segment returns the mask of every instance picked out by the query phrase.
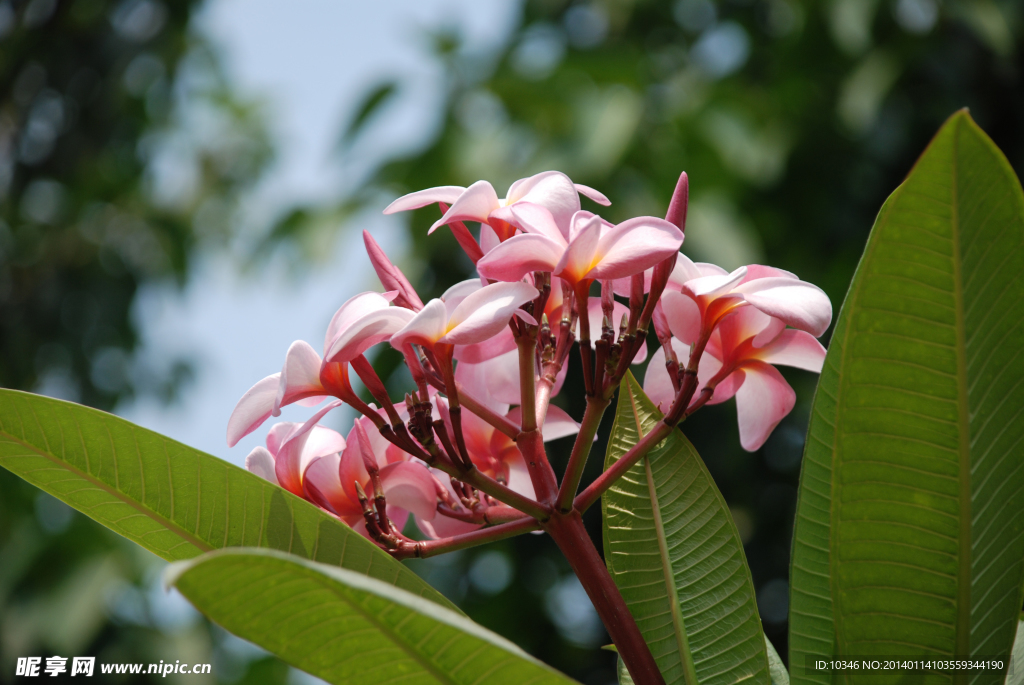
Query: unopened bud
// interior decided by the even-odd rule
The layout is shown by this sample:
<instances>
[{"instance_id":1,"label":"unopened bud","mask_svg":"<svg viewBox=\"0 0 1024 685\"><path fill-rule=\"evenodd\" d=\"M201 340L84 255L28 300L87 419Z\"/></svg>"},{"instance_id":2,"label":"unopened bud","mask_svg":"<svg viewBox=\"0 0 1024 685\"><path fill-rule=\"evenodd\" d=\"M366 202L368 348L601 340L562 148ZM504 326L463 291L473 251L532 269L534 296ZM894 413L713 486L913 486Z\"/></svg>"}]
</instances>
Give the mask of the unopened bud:
<instances>
[{"instance_id":1,"label":"unopened bud","mask_svg":"<svg viewBox=\"0 0 1024 685\"><path fill-rule=\"evenodd\" d=\"M362 486L358 481L354 481L355 488L357 492L357 497L361 503L368 501L368 498Z\"/></svg>"}]
</instances>

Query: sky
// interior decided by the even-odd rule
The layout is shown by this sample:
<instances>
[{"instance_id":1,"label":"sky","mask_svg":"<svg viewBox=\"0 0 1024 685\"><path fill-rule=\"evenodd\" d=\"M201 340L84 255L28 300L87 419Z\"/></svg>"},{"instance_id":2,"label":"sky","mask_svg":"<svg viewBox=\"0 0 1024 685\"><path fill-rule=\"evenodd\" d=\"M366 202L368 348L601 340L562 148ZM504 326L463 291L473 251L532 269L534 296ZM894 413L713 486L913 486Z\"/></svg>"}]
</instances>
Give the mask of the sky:
<instances>
[{"instance_id":1,"label":"sky","mask_svg":"<svg viewBox=\"0 0 1024 685\"><path fill-rule=\"evenodd\" d=\"M219 46L228 74L244 97L257 97L265 104L278 154L277 162L251 198L254 214L268 215L292 204L334 197L387 155L425 142L438 121L442 73L429 57L427 31L454 27L466 38L468 49L481 49L504 42L518 18L519 0L393 0L378 3L296 0L286 3L263 0L210 0L195 25ZM280 370L288 345L301 338L320 351L326 326L337 307L357 292L381 288L363 252L360 232L350 228L338 237L333 258L297 277L276 266L243 277L228 255L202 255L185 290L157 286L143 290L135 304L146 356L187 356L195 362L196 376L172 408L144 398L117 408L120 416L241 466L248 452L263 441L271 422L229 450L225 442L226 423L238 398L259 379ZM363 93L384 78L397 78L401 84L397 101L376 121L342 165L331 157L338 135ZM404 219L373 214L360 222L398 262L405 250ZM315 411L289 406L281 418L300 422ZM340 418L324 422L342 429Z\"/></svg>"}]
</instances>

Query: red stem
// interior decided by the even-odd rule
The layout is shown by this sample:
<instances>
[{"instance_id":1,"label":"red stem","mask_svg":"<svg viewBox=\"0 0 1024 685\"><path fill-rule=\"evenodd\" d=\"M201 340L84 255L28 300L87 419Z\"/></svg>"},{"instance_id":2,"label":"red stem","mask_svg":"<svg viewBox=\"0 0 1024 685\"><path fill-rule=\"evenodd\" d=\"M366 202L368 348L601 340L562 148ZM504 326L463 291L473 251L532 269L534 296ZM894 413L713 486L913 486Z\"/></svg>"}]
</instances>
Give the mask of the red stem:
<instances>
[{"instance_id":1,"label":"red stem","mask_svg":"<svg viewBox=\"0 0 1024 685\"><path fill-rule=\"evenodd\" d=\"M464 534L442 539L418 542L414 545L404 546L399 549L389 551L396 559L418 558L424 558L438 555L508 538L524 533L539 529L541 525L534 519L525 517L518 520L480 529Z\"/></svg>"},{"instance_id":2,"label":"red stem","mask_svg":"<svg viewBox=\"0 0 1024 685\"><path fill-rule=\"evenodd\" d=\"M664 685L664 680L638 627L626 604L586 530L579 512L575 510L567 514L556 514L543 526L566 557L592 602L613 641L633 680L638 685Z\"/></svg>"}]
</instances>

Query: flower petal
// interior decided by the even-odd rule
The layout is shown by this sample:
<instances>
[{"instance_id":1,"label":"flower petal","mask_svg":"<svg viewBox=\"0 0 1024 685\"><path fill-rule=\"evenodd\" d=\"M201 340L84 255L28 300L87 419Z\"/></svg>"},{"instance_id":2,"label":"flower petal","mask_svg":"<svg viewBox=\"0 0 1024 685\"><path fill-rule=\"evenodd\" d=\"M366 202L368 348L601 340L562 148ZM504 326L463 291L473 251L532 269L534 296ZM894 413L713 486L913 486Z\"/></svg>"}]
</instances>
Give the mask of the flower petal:
<instances>
[{"instance_id":1,"label":"flower petal","mask_svg":"<svg viewBox=\"0 0 1024 685\"><path fill-rule=\"evenodd\" d=\"M302 481L305 497L311 502L341 517L359 515L362 511L361 505L356 501L350 499L342 487L339 474L341 455L336 452L311 460L305 470Z\"/></svg>"},{"instance_id":2,"label":"flower petal","mask_svg":"<svg viewBox=\"0 0 1024 685\"><path fill-rule=\"evenodd\" d=\"M370 313L353 323L349 328L342 330L331 346L327 358L329 362L349 362L364 352L371 346L390 339L393 335L411 322L418 313L399 307L387 307Z\"/></svg>"},{"instance_id":3,"label":"flower petal","mask_svg":"<svg viewBox=\"0 0 1024 685\"><path fill-rule=\"evenodd\" d=\"M580 203L577 189L566 175L557 171L545 171L515 182L510 187L504 204L508 206L514 203L526 202L542 206L550 212L556 225L567 230L574 213L580 210Z\"/></svg>"},{"instance_id":4,"label":"flower petal","mask_svg":"<svg viewBox=\"0 0 1024 685\"><path fill-rule=\"evenodd\" d=\"M748 451L756 451L764 444L771 432L792 409L795 404L795 393L778 371L772 366L764 362L755 361L745 363L743 369L745 377L736 394L740 441L743 448Z\"/></svg>"},{"instance_id":5,"label":"flower petal","mask_svg":"<svg viewBox=\"0 0 1024 685\"><path fill-rule=\"evenodd\" d=\"M432 225L427 233L431 233L441 226L453 221L471 221L486 222L491 212L501 206L494 189L489 182L481 180L473 184L452 201L449 209L439 220Z\"/></svg>"},{"instance_id":6,"label":"flower petal","mask_svg":"<svg viewBox=\"0 0 1024 685\"><path fill-rule=\"evenodd\" d=\"M551 212L543 206L529 202L520 202L505 209L513 216L510 222L525 233L542 235L564 246L568 244L568 224L564 228L557 225Z\"/></svg>"},{"instance_id":7,"label":"flower petal","mask_svg":"<svg viewBox=\"0 0 1024 685\"><path fill-rule=\"evenodd\" d=\"M584 212L578 212L573 218L571 233L571 239L567 248L554 269L554 275L565 280L571 284L577 284L591 269L596 255L602 231L606 229L606 225L600 217Z\"/></svg>"},{"instance_id":8,"label":"flower petal","mask_svg":"<svg viewBox=\"0 0 1024 685\"><path fill-rule=\"evenodd\" d=\"M638 217L621 223L602 233L597 249L596 261L586 278L601 279L615 279L628 277L641 272L663 261L678 251L683 241L683 234L678 227L667 221L653 217Z\"/></svg>"},{"instance_id":9,"label":"flower petal","mask_svg":"<svg viewBox=\"0 0 1024 685\"><path fill-rule=\"evenodd\" d=\"M505 327L499 334L480 343L456 346L454 352L454 359L467 364L478 364L516 349L516 342L510 328Z\"/></svg>"},{"instance_id":10,"label":"flower petal","mask_svg":"<svg viewBox=\"0 0 1024 685\"><path fill-rule=\"evenodd\" d=\"M763 278L780 277L795 280L799 280L797 276L790 272L770 266L754 264L747 266L747 273L743 281L743 283Z\"/></svg>"},{"instance_id":11,"label":"flower petal","mask_svg":"<svg viewBox=\"0 0 1024 685\"><path fill-rule=\"evenodd\" d=\"M439 299L433 299L425 305L421 311L416 313L407 323L390 338L391 345L400 350L407 344L414 344L431 345L445 335L448 317L444 302Z\"/></svg>"},{"instance_id":12,"label":"flower petal","mask_svg":"<svg viewBox=\"0 0 1024 685\"><path fill-rule=\"evenodd\" d=\"M659 347L651 356L644 379L643 388L644 392L662 412L667 412L675 398L675 390L666 366L666 356L664 347ZM688 358L689 348L677 339L672 338L672 346L678 360L685 364L684 360Z\"/></svg>"},{"instance_id":13,"label":"flower petal","mask_svg":"<svg viewBox=\"0 0 1024 685\"><path fill-rule=\"evenodd\" d=\"M578 193L603 206L610 206L612 203L605 195L590 187L579 183L573 185Z\"/></svg>"},{"instance_id":14,"label":"flower petal","mask_svg":"<svg viewBox=\"0 0 1024 685\"><path fill-rule=\"evenodd\" d=\"M729 292L742 281L746 274L746 267L741 267L728 274L707 275L685 282L681 290L695 299L699 297L714 298Z\"/></svg>"},{"instance_id":15,"label":"flower petal","mask_svg":"<svg viewBox=\"0 0 1024 685\"><path fill-rule=\"evenodd\" d=\"M304 424L295 422L278 422L273 425L268 432L266 439L267 448L271 454L276 456L279 452L280 448L292 433L300 428Z\"/></svg>"},{"instance_id":16,"label":"flower petal","mask_svg":"<svg viewBox=\"0 0 1024 685\"><path fill-rule=\"evenodd\" d=\"M271 416L280 382L280 373L275 373L259 381L247 391L237 403L228 421L226 438L228 446L232 447L242 438L252 432Z\"/></svg>"},{"instance_id":17,"label":"flower petal","mask_svg":"<svg viewBox=\"0 0 1024 685\"><path fill-rule=\"evenodd\" d=\"M502 243L486 254L477 264L478 271L484 278L510 282L520 281L525 275L535 271L552 271L566 252L566 246L544 236L530 233L516 235Z\"/></svg>"},{"instance_id":18,"label":"flower petal","mask_svg":"<svg viewBox=\"0 0 1024 685\"><path fill-rule=\"evenodd\" d=\"M717 330L719 337L719 344L725 358L731 358L731 352L740 347L742 343L752 338L756 340L761 339L771 341L785 326L780 320L775 319L753 307L741 305L732 310L719 320Z\"/></svg>"},{"instance_id":19,"label":"flower petal","mask_svg":"<svg viewBox=\"0 0 1024 685\"><path fill-rule=\"evenodd\" d=\"M767 363L775 365L784 365L820 373L826 354L826 349L810 334L804 331L793 329L787 329L766 346L760 349L759 359Z\"/></svg>"},{"instance_id":20,"label":"flower petal","mask_svg":"<svg viewBox=\"0 0 1024 685\"><path fill-rule=\"evenodd\" d=\"M517 308L537 297L538 291L533 286L520 282L515 283L497 283L489 285L471 294L460 303L448 321L448 332L439 341L449 344L467 344L481 342L499 333L508 323Z\"/></svg>"},{"instance_id":21,"label":"flower petal","mask_svg":"<svg viewBox=\"0 0 1024 685\"><path fill-rule=\"evenodd\" d=\"M416 209L439 202L443 202L447 204L454 204L466 190L466 188L456 186L442 186L422 190L407 194L393 201L382 213L389 214Z\"/></svg>"},{"instance_id":22,"label":"flower petal","mask_svg":"<svg viewBox=\"0 0 1024 685\"><path fill-rule=\"evenodd\" d=\"M434 481L426 467L419 463L407 462L397 462L383 467L380 471L381 483L388 503L411 512L420 520L431 520L436 516L437 494Z\"/></svg>"},{"instance_id":23,"label":"flower petal","mask_svg":"<svg viewBox=\"0 0 1024 685\"><path fill-rule=\"evenodd\" d=\"M431 539L438 539L450 537L463 534L481 528L483 524L475 524L462 521L445 516L437 516L431 521L426 521L419 518L415 519L417 526L424 535Z\"/></svg>"},{"instance_id":24,"label":"flower petal","mask_svg":"<svg viewBox=\"0 0 1024 685\"><path fill-rule=\"evenodd\" d=\"M504 414L510 405L519 404L521 400L518 351L514 348L508 352L477 364L460 362L455 371L456 380L464 386L473 396L482 401L489 407L497 411L504 406L498 413Z\"/></svg>"},{"instance_id":25,"label":"flower petal","mask_svg":"<svg viewBox=\"0 0 1024 685\"><path fill-rule=\"evenodd\" d=\"M506 453L507 457L505 463L508 469L508 487L518 493L532 499L536 497L536 495L533 485L525 460L519 451L516 449Z\"/></svg>"},{"instance_id":26,"label":"flower petal","mask_svg":"<svg viewBox=\"0 0 1024 685\"><path fill-rule=\"evenodd\" d=\"M488 224L480 224L480 244L481 250L485 255L501 243L501 241L494 229Z\"/></svg>"},{"instance_id":27,"label":"flower petal","mask_svg":"<svg viewBox=\"0 0 1024 685\"><path fill-rule=\"evenodd\" d=\"M265 448L261 446L256 446L245 459L245 468L249 471L274 484L277 485L278 483L275 473L275 464L274 459L270 452Z\"/></svg>"},{"instance_id":28,"label":"flower petal","mask_svg":"<svg viewBox=\"0 0 1024 685\"><path fill-rule=\"evenodd\" d=\"M392 300L397 296L398 292L379 293L370 291L358 294L343 303L333 316L328 326L325 338L324 347L325 353L329 350L335 339L343 332L352 326L356 321L369 314L389 307Z\"/></svg>"},{"instance_id":29,"label":"flower petal","mask_svg":"<svg viewBox=\"0 0 1024 685\"><path fill-rule=\"evenodd\" d=\"M699 306L691 297L683 293L666 290L659 305L672 334L682 342L688 345L694 343L700 335L702 324L702 319Z\"/></svg>"},{"instance_id":30,"label":"flower petal","mask_svg":"<svg viewBox=\"0 0 1024 685\"><path fill-rule=\"evenodd\" d=\"M341 405L342 401L334 401L312 417L300 427L289 434L277 453L275 460L275 474L280 485L294 494L303 497L302 476L311 459L345 449L346 444L344 438L335 431L318 425L318 421L330 411Z\"/></svg>"},{"instance_id":31,"label":"flower petal","mask_svg":"<svg viewBox=\"0 0 1024 685\"><path fill-rule=\"evenodd\" d=\"M819 288L811 284L786 277L768 277L747 282L737 287L734 292L742 294L746 301L762 311L783 321L788 325L808 332L818 338L828 329L832 316L832 308L828 296Z\"/></svg>"},{"instance_id":32,"label":"flower petal","mask_svg":"<svg viewBox=\"0 0 1024 685\"><path fill-rule=\"evenodd\" d=\"M545 442L568 436L575 435L579 432L580 424L575 421L571 416L562 409L554 405L549 404L543 427L543 437Z\"/></svg>"},{"instance_id":33,"label":"flower petal","mask_svg":"<svg viewBox=\"0 0 1024 685\"><path fill-rule=\"evenodd\" d=\"M277 394L272 410L273 416L279 416L281 407L301 399L324 394L325 391L320 381L321 358L309 344L300 340L292 343L287 352L285 362L280 377Z\"/></svg>"}]
</instances>

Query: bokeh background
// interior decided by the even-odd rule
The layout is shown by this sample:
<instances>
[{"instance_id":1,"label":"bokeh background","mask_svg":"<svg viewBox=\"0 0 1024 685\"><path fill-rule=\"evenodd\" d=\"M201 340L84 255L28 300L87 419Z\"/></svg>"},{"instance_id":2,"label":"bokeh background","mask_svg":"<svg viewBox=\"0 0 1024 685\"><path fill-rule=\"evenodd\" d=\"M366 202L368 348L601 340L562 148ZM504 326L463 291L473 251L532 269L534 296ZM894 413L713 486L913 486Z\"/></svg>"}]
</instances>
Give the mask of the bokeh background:
<instances>
[{"instance_id":1,"label":"bokeh background","mask_svg":"<svg viewBox=\"0 0 1024 685\"><path fill-rule=\"evenodd\" d=\"M228 451L222 436L231 407L253 382L278 369L292 339L317 343L334 310L353 293L379 287L361 252L360 230L370 230L429 297L467 276L470 266L446 231L425 237L437 208L388 219L379 212L394 196L420 188L490 179L501 193L513 180L554 167L610 196L607 219L663 214L679 171L691 174L691 208L684 253L728 268L763 261L823 286L838 309L876 213L947 115L966 106L1019 172L1024 164L1021 5L1010 0L500 0L397 0L385 3L246 0L0 0L0 384L105 408L239 465L266 430ZM159 589L160 561L0 470L0 682L12 681L17 656L95 655L103 662L212 661L212 683L301 683L311 679L204 621L180 598ZM580 587L545 536L527 537L415 564L415 568L477 620L587 684L614 683L614 655L597 649L608 640ZM744 539L767 636L786 655L787 577L797 478L815 376L796 370L786 376L798 391L798 405L758 453L739 449L732 402L705 409L684 427L723 490ZM571 372L562 403L577 418L583 409L579 375ZM395 354L378 358L397 394L408 380ZM564 464L570 445L554 443L554 462ZM352 416L338 415L330 425L343 430ZM587 517L596 540L601 522Z\"/></svg>"}]
</instances>

